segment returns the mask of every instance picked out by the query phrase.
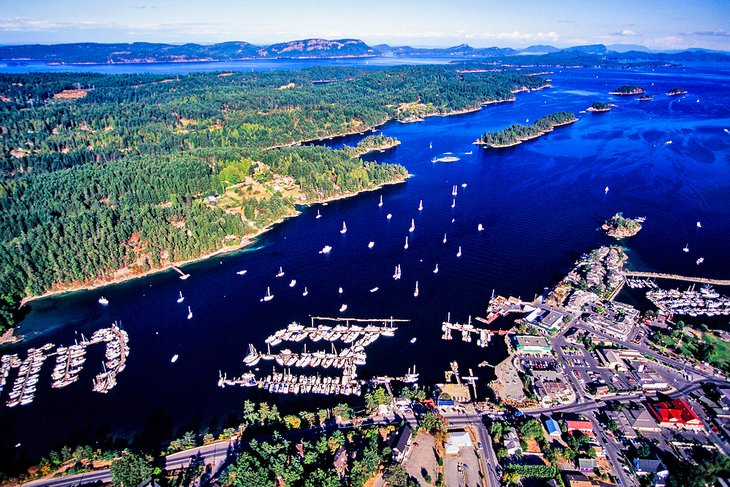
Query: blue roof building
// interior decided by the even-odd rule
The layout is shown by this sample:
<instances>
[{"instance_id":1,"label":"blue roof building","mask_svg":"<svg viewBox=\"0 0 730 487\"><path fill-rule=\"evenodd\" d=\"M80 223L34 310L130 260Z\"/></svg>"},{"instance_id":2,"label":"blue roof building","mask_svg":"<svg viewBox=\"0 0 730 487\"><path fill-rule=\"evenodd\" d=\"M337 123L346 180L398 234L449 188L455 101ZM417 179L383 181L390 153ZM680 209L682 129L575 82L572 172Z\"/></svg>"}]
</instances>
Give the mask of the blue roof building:
<instances>
[{"instance_id":1,"label":"blue roof building","mask_svg":"<svg viewBox=\"0 0 730 487\"><path fill-rule=\"evenodd\" d=\"M545 421L545 426L550 436L560 436L561 434L561 430L558 423L554 419L550 418Z\"/></svg>"}]
</instances>

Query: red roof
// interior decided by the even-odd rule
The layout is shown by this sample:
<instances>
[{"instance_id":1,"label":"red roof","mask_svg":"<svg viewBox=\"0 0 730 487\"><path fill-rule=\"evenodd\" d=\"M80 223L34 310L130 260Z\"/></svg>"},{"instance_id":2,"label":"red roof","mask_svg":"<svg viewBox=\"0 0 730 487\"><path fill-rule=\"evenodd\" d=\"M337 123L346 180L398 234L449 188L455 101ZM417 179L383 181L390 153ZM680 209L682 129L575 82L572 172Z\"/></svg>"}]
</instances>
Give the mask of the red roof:
<instances>
[{"instance_id":1,"label":"red roof","mask_svg":"<svg viewBox=\"0 0 730 487\"><path fill-rule=\"evenodd\" d=\"M688 425L703 425L699 417L684 399L675 399L669 401L661 402L653 404L649 404L649 410L661 424Z\"/></svg>"},{"instance_id":2,"label":"red roof","mask_svg":"<svg viewBox=\"0 0 730 487\"><path fill-rule=\"evenodd\" d=\"M590 421L576 420L568 420L566 423L566 427L569 432L576 430L584 432L593 432L593 426Z\"/></svg>"}]
</instances>

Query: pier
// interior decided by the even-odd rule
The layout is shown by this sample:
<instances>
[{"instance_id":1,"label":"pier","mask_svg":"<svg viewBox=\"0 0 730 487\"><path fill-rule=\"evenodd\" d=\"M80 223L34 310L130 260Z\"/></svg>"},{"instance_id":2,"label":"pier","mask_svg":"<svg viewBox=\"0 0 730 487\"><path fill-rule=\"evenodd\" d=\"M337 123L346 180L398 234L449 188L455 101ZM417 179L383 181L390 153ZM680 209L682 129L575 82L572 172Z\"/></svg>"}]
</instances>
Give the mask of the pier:
<instances>
[{"instance_id":1,"label":"pier","mask_svg":"<svg viewBox=\"0 0 730 487\"><path fill-rule=\"evenodd\" d=\"M717 279L697 277L685 276L671 274L637 271L624 271L623 273L625 277L629 277L656 278L673 280L691 282L721 286L730 286L730 280Z\"/></svg>"}]
</instances>

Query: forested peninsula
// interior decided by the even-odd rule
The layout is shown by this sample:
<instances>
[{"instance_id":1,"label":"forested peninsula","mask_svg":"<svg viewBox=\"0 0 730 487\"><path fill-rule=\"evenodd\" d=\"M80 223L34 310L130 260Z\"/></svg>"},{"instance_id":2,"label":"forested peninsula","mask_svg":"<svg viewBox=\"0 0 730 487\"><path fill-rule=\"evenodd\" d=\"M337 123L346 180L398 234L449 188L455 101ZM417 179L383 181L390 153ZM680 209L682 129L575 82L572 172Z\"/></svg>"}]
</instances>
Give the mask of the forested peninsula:
<instances>
[{"instance_id":1,"label":"forested peninsula","mask_svg":"<svg viewBox=\"0 0 730 487\"><path fill-rule=\"evenodd\" d=\"M0 332L12 325L18 302L23 298L121 280L242 245L276 221L296 213L295 205L342 197L407 178L403 166L365 162L346 150L299 145L303 142L364 131L403 116L415 106L423 115L449 114L512 98L514 90L538 88L546 83L542 77L513 72L463 74L448 66L418 66L380 69L318 67L299 71L170 75L105 75L72 73L0 74Z\"/></svg>"},{"instance_id":2,"label":"forested peninsula","mask_svg":"<svg viewBox=\"0 0 730 487\"><path fill-rule=\"evenodd\" d=\"M515 124L500 131L486 132L474 143L487 148L505 148L514 146L520 144L525 141L539 137L550 132L556 127L569 124L578 120L576 116L570 112L558 112L540 118L530 125Z\"/></svg>"}]
</instances>

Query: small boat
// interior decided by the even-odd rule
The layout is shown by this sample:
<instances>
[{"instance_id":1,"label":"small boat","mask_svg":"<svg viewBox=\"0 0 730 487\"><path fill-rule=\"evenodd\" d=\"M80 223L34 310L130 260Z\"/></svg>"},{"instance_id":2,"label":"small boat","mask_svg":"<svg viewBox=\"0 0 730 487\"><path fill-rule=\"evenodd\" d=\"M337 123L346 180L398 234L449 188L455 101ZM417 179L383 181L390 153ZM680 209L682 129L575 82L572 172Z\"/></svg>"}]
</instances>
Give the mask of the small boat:
<instances>
[{"instance_id":1,"label":"small boat","mask_svg":"<svg viewBox=\"0 0 730 487\"><path fill-rule=\"evenodd\" d=\"M697 221L696 223L696 227L698 228L702 228L702 226L700 221Z\"/></svg>"},{"instance_id":2,"label":"small boat","mask_svg":"<svg viewBox=\"0 0 730 487\"><path fill-rule=\"evenodd\" d=\"M308 291L306 285L304 291L302 294L302 296L306 297L308 295Z\"/></svg>"},{"instance_id":3,"label":"small boat","mask_svg":"<svg viewBox=\"0 0 730 487\"><path fill-rule=\"evenodd\" d=\"M244 270L240 270L235 273L238 275L245 275L247 272L247 270L243 269Z\"/></svg>"},{"instance_id":4,"label":"small boat","mask_svg":"<svg viewBox=\"0 0 730 487\"><path fill-rule=\"evenodd\" d=\"M416 337L413 337L410 341L411 344L416 343L417 339Z\"/></svg>"},{"instance_id":5,"label":"small boat","mask_svg":"<svg viewBox=\"0 0 730 487\"><path fill-rule=\"evenodd\" d=\"M664 143L667 145L671 145L673 143L672 140L669 140Z\"/></svg>"},{"instance_id":6,"label":"small boat","mask_svg":"<svg viewBox=\"0 0 730 487\"><path fill-rule=\"evenodd\" d=\"M370 290L371 293L377 292L379 289L379 287L375 286L377 287L375 287L371 289Z\"/></svg>"},{"instance_id":7,"label":"small boat","mask_svg":"<svg viewBox=\"0 0 730 487\"><path fill-rule=\"evenodd\" d=\"M453 217L451 221L452 224L455 223L455 219Z\"/></svg>"},{"instance_id":8,"label":"small boat","mask_svg":"<svg viewBox=\"0 0 730 487\"><path fill-rule=\"evenodd\" d=\"M480 224L482 223L478 224L477 230L480 232L484 230L484 228L482 224Z\"/></svg>"},{"instance_id":9,"label":"small boat","mask_svg":"<svg viewBox=\"0 0 730 487\"><path fill-rule=\"evenodd\" d=\"M343 312L347 310L347 304L342 304L340 308L339 307L339 312Z\"/></svg>"},{"instance_id":10,"label":"small boat","mask_svg":"<svg viewBox=\"0 0 730 487\"><path fill-rule=\"evenodd\" d=\"M292 288L296 286L297 281L294 279L292 279L289 284L289 287Z\"/></svg>"},{"instance_id":11,"label":"small boat","mask_svg":"<svg viewBox=\"0 0 730 487\"><path fill-rule=\"evenodd\" d=\"M461 186L462 188L466 188L467 187L467 183L462 183ZM471 154L471 152L468 153Z\"/></svg>"},{"instance_id":12,"label":"small boat","mask_svg":"<svg viewBox=\"0 0 730 487\"><path fill-rule=\"evenodd\" d=\"M453 185L452 188L452 196L457 196L458 192L458 190L457 185Z\"/></svg>"},{"instance_id":13,"label":"small boat","mask_svg":"<svg viewBox=\"0 0 730 487\"><path fill-rule=\"evenodd\" d=\"M279 272L274 276L278 278L284 276L285 274L282 267L280 266Z\"/></svg>"},{"instance_id":14,"label":"small boat","mask_svg":"<svg viewBox=\"0 0 730 487\"><path fill-rule=\"evenodd\" d=\"M398 265L396 265L394 274L393 276L394 280L399 280L401 277L401 268L399 263Z\"/></svg>"},{"instance_id":15,"label":"small boat","mask_svg":"<svg viewBox=\"0 0 730 487\"><path fill-rule=\"evenodd\" d=\"M191 310L190 306L188 306L188 313L187 318L188 320L192 319L193 315L192 311Z\"/></svg>"},{"instance_id":16,"label":"small boat","mask_svg":"<svg viewBox=\"0 0 730 487\"><path fill-rule=\"evenodd\" d=\"M370 241L368 244L368 248L371 249L374 247L375 243L374 241Z\"/></svg>"},{"instance_id":17,"label":"small boat","mask_svg":"<svg viewBox=\"0 0 730 487\"><path fill-rule=\"evenodd\" d=\"M378 205L380 207L384 206L383 205L383 197L381 194L380 199Z\"/></svg>"},{"instance_id":18,"label":"small boat","mask_svg":"<svg viewBox=\"0 0 730 487\"><path fill-rule=\"evenodd\" d=\"M430 141L429 145L429 149L432 149L432 141Z\"/></svg>"},{"instance_id":19,"label":"small boat","mask_svg":"<svg viewBox=\"0 0 730 487\"><path fill-rule=\"evenodd\" d=\"M458 251L456 255L457 257L461 257L462 253L462 250L460 245L458 248Z\"/></svg>"},{"instance_id":20,"label":"small boat","mask_svg":"<svg viewBox=\"0 0 730 487\"><path fill-rule=\"evenodd\" d=\"M604 194L607 194L609 192L609 188L607 185L604 190Z\"/></svg>"},{"instance_id":21,"label":"small boat","mask_svg":"<svg viewBox=\"0 0 730 487\"><path fill-rule=\"evenodd\" d=\"M416 281L414 293L414 297L418 297L419 293L419 288L418 281Z\"/></svg>"},{"instance_id":22,"label":"small boat","mask_svg":"<svg viewBox=\"0 0 730 487\"><path fill-rule=\"evenodd\" d=\"M421 199L419 202L419 204L418 211L422 211L423 209L423 203Z\"/></svg>"},{"instance_id":23,"label":"small boat","mask_svg":"<svg viewBox=\"0 0 730 487\"><path fill-rule=\"evenodd\" d=\"M390 214L387 214L386 218L389 220L392 218L392 214L388 213Z\"/></svg>"},{"instance_id":24,"label":"small boat","mask_svg":"<svg viewBox=\"0 0 730 487\"><path fill-rule=\"evenodd\" d=\"M317 219L321 218L322 215L321 214L319 210L317 210L317 214L315 218Z\"/></svg>"},{"instance_id":25,"label":"small boat","mask_svg":"<svg viewBox=\"0 0 730 487\"><path fill-rule=\"evenodd\" d=\"M696 264L699 265L703 263L705 258L701 257L696 260Z\"/></svg>"},{"instance_id":26,"label":"small boat","mask_svg":"<svg viewBox=\"0 0 730 487\"><path fill-rule=\"evenodd\" d=\"M325 245L319 252L319 254L329 254L332 249L333 248L329 245Z\"/></svg>"},{"instance_id":27,"label":"small boat","mask_svg":"<svg viewBox=\"0 0 730 487\"><path fill-rule=\"evenodd\" d=\"M730 134L730 129L729 131L726 127L725 129L723 129L725 133L726 133Z\"/></svg>"},{"instance_id":28,"label":"small boat","mask_svg":"<svg viewBox=\"0 0 730 487\"><path fill-rule=\"evenodd\" d=\"M683 252L688 253L689 251L688 242L683 249Z\"/></svg>"},{"instance_id":29,"label":"small boat","mask_svg":"<svg viewBox=\"0 0 730 487\"><path fill-rule=\"evenodd\" d=\"M471 151L465 152L465 155L472 155L473 153L473 151L469 150Z\"/></svg>"},{"instance_id":30,"label":"small boat","mask_svg":"<svg viewBox=\"0 0 730 487\"><path fill-rule=\"evenodd\" d=\"M275 296L271 294L270 289L271 288L267 287L267 291L265 296L262 299L264 302L272 300L274 297Z\"/></svg>"},{"instance_id":31,"label":"small boat","mask_svg":"<svg viewBox=\"0 0 730 487\"><path fill-rule=\"evenodd\" d=\"M404 244L404 249L408 249L409 246L408 241L408 236L406 236L405 245Z\"/></svg>"},{"instance_id":32,"label":"small boat","mask_svg":"<svg viewBox=\"0 0 730 487\"><path fill-rule=\"evenodd\" d=\"M411 224L408 231L411 233L415 230L415 224L414 219L412 219Z\"/></svg>"},{"instance_id":33,"label":"small boat","mask_svg":"<svg viewBox=\"0 0 730 487\"><path fill-rule=\"evenodd\" d=\"M447 234L445 232L442 242L445 244L447 241Z\"/></svg>"},{"instance_id":34,"label":"small boat","mask_svg":"<svg viewBox=\"0 0 730 487\"><path fill-rule=\"evenodd\" d=\"M434 267L433 273L436 274L439 272L438 264L436 264L435 269Z\"/></svg>"},{"instance_id":35,"label":"small boat","mask_svg":"<svg viewBox=\"0 0 730 487\"><path fill-rule=\"evenodd\" d=\"M455 208L455 199L452 200L451 208Z\"/></svg>"},{"instance_id":36,"label":"small boat","mask_svg":"<svg viewBox=\"0 0 730 487\"><path fill-rule=\"evenodd\" d=\"M343 294L343 288L341 287L338 288L338 293L341 294Z\"/></svg>"},{"instance_id":37,"label":"small boat","mask_svg":"<svg viewBox=\"0 0 730 487\"><path fill-rule=\"evenodd\" d=\"M178 354L177 354L173 355L173 356L170 361L171 363L175 363L178 359Z\"/></svg>"},{"instance_id":38,"label":"small boat","mask_svg":"<svg viewBox=\"0 0 730 487\"><path fill-rule=\"evenodd\" d=\"M184 301L184 297L181 291L179 292L179 296L177 300L177 303L182 303Z\"/></svg>"},{"instance_id":39,"label":"small boat","mask_svg":"<svg viewBox=\"0 0 730 487\"><path fill-rule=\"evenodd\" d=\"M107 300L104 296L102 296L98 299L98 303L105 306L109 304L108 298Z\"/></svg>"},{"instance_id":40,"label":"small boat","mask_svg":"<svg viewBox=\"0 0 730 487\"><path fill-rule=\"evenodd\" d=\"M340 231L341 234L345 234L347 231L346 223L343 220L343 225L341 230Z\"/></svg>"}]
</instances>

